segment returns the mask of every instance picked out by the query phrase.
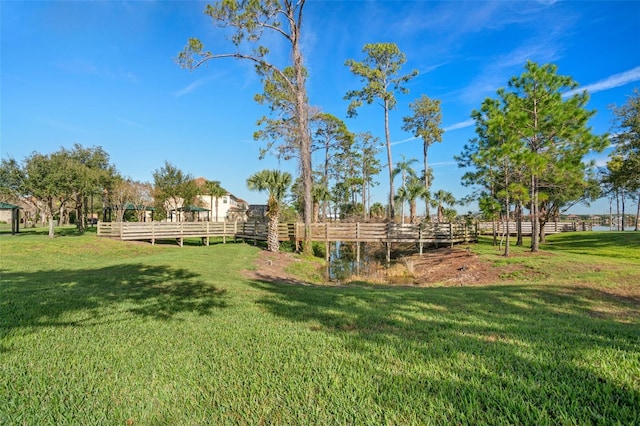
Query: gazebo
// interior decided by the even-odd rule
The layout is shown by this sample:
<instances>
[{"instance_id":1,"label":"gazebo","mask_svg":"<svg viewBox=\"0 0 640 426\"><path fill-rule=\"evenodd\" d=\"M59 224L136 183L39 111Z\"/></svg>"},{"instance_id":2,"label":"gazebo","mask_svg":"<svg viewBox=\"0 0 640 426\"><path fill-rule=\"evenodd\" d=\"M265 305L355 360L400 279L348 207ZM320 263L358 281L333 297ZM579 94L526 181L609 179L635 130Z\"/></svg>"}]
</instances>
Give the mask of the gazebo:
<instances>
[{"instance_id":1,"label":"gazebo","mask_svg":"<svg viewBox=\"0 0 640 426\"><path fill-rule=\"evenodd\" d=\"M200 219L200 213L207 212L207 220L209 219L209 215L211 211L211 210L201 207L193 205L190 205L182 207L175 209L175 211L188 213L192 213L193 215L194 220L197 214L198 222Z\"/></svg>"},{"instance_id":2,"label":"gazebo","mask_svg":"<svg viewBox=\"0 0 640 426\"><path fill-rule=\"evenodd\" d=\"M3 202L0 202L0 210L11 210L11 231L12 235L19 233L20 213L19 214L20 207L15 205Z\"/></svg>"}]
</instances>

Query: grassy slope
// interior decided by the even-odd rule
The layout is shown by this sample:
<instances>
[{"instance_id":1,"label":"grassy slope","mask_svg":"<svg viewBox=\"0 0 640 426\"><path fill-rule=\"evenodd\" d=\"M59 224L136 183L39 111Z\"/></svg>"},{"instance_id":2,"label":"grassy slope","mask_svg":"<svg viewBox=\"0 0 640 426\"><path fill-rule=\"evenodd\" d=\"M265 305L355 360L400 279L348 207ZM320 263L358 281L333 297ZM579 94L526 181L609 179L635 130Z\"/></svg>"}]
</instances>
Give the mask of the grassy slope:
<instances>
[{"instance_id":1,"label":"grassy slope","mask_svg":"<svg viewBox=\"0 0 640 426\"><path fill-rule=\"evenodd\" d=\"M132 424L275 423L423 424L434 423L523 423L536 424L640 422L640 312L636 298L624 295L638 286L640 247L637 233L622 248L595 234L568 234L551 238L548 254L534 258L516 250L514 259L503 260L486 244L476 248L500 268L515 261L533 273L509 276L511 283L485 287L415 288L294 286L265 281L247 281L238 273L256 258L256 248L238 244L177 247L115 242L90 235L55 238L27 234L15 237L1 235L0 328L0 424ZM575 279L579 286L570 285L576 271L583 274Z\"/></svg>"}]
</instances>

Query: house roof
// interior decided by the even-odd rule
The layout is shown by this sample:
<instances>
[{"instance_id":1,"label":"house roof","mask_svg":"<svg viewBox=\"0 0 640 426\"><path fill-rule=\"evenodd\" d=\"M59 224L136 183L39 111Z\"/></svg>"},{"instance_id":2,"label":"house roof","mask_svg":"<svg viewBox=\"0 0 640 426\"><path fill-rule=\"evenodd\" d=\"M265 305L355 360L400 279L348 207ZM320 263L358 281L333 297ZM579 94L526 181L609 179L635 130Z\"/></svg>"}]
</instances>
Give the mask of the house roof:
<instances>
[{"instance_id":1,"label":"house roof","mask_svg":"<svg viewBox=\"0 0 640 426\"><path fill-rule=\"evenodd\" d=\"M9 203L1 202L0 203L0 210L7 210L20 209L21 207Z\"/></svg>"}]
</instances>

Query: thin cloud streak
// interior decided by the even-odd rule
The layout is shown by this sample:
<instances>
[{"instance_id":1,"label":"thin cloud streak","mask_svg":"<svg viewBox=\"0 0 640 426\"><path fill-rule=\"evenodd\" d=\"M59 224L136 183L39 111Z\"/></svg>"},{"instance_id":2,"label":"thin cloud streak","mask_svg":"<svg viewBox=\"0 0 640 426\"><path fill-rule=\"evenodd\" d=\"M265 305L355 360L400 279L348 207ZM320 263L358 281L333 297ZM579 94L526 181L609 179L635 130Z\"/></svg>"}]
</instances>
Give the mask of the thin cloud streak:
<instances>
[{"instance_id":1,"label":"thin cloud streak","mask_svg":"<svg viewBox=\"0 0 640 426\"><path fill-rule=\"evenodd\" d=\"M465 121L453 124L453 125L443 128L444 131L447 132L456 130L464 128L470 127L476 122L472 119L470 119ZM409 142L419 139L420 138L415 136L402 140L393 142L392 141L390 145L392 146Z\"/></svg>"},{"instance_id":2,"label":"thin cloud streak","mask_svg":"<svg viewBox=\"0 0 640 426\"><path fill-rule=\"evenodd\" d=\"M473 126L475 122L473 119L469 119L462 122L459 122L452 125L444 128L444 131L447 132Z\"/></svg>"},{"instance_id":3,"label":"thin cloud streak","mask_svg":"<svg viewBox=\"0 0 640 426\"><path fill-rule=\"evenodd\" d=\"M459 164L458 163L454 161L442 161L444 162L439 162L429 163L429 167L435 167L433 168L442 167L447 167L455 165Z\"/></svg>"},{"instance_id":4,"label":"thin cloud streak","mask_svg":"<svg viewBox=\"0 0 640 426\"><path fill-rule=\"evenodd\" d=\"M179 98L194 91L196 89L201 86L205 83L207 79L199 79L176 92L175 91L174 96L175 98Z\"/></svg>"},{"instance_id":5,"label":"thin cloud streak","mask_svg":"<svg viewBox=\"0 0 640 426\"><path fill-rule=\"evenodd\" d=\"M640 80L640 65L634 68L624 72L612 75L604 79L592 84L569 91L564 96L566 97L586 90L591 94L615 88Z\"/></svg>"},{"instance_id":6,"label":"thin cloud streak","mask_svg":"<svg viewBox=\"0 0 640 426\"><path fill-rule=\"evenodd\" d=\"M392 146L409 142L419 139L419 138L414 136L403 140L392 142L389 144Z\"/></svg>"},{"instance_id":7,"label":"thin cloud streak","mask_svg":"<svg viewBox=\"0 0 640 426\"><path fill-rule=\"evenodd\" d=\"M124 123L129 125L135 127L142 129L146 129L146 126L143 125L139 123L120 117L116 117L117 120Z\"/></svg>"}]
</instances>

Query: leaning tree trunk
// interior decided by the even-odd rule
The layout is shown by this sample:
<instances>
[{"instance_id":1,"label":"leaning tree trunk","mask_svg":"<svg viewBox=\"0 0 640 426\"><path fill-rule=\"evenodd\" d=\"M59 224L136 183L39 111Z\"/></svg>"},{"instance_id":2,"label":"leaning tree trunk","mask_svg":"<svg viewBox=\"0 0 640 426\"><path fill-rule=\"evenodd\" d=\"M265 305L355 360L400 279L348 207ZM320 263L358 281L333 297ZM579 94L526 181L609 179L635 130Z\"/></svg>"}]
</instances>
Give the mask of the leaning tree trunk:
<instances>
[{"instance_id":1,"label":"leaning tree trunk","mask_svg":"<svg viewBox=\"0 0 640 426\"><path fill-rule=\"evenodd\" d=\"M540 244L546 244L546 234L545 229L547 221L545 220L546 221L541 220L539 223L539 240Z\"/></svg>"}]
</instances>

